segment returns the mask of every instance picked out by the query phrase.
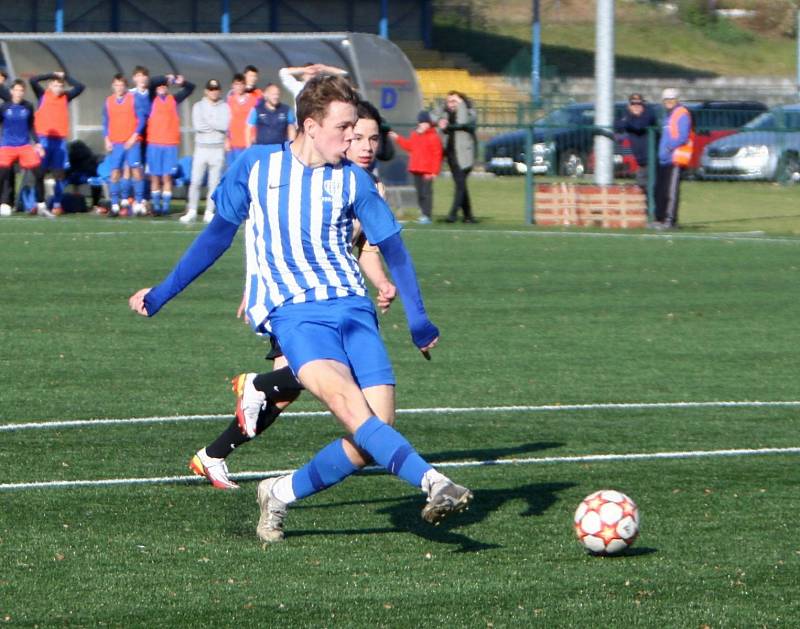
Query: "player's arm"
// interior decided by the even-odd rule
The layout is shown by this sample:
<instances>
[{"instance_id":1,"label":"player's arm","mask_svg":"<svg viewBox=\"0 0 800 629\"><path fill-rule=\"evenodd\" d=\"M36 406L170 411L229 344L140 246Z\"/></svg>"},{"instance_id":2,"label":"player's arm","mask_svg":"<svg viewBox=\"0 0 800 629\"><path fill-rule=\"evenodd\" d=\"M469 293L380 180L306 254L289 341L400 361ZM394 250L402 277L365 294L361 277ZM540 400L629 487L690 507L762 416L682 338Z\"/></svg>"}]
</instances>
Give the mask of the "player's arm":
<instances>
[{"instance_id":1,"label":"player's arm","mask_svg":"<svg viewBox=\"0 0 800 629\"><path fill-rule=\"evenodd\" d=\"M49 80L55 77L55 75L51 73L47 73L45 74L35 75L29 79L29 83L37 99L41 99L42 95L44 94L45 88L42 87L41 82Z\"/></svg>"},{"instance_id":2,"label":"player's arm","mask_svg":"<svg viewBox=\"0 0 800 629\"><path fill-rule=\"evenodd\" d=\"M377 245L388 267L402 302L413 342L424 353L438 343L439 331L427 316L412 260L399 234L400 228L386 203L379 195L377 189L367 173L359 169L353 169L357 179L357 190L354 208L357 216L361 222L368 240Z\"/></svg>"},{"instance_id":3,"label":"player's arm","mask_svg":"<svg viewBox=\"0 0 800 629\"><path fill-rule=\"evenodd\" d=\"M171 299L177 295L197 277L213 264L231 246L239 225L247 216L250 204L248 181L251 164L250 159L240 159L235 166L226 173L213 195L217 210L211 222L198 236L165 280L155 287L142 289L129 298L129 307L142 316L153 316Z\"/></svg>"},{"instance_id":4,"label":"player's arm","mask_svg":"<svg viewBox=\"0 0 800 629\"><path fill-rule=\"evenodd\" d=\"M65 93L67 97L68 101L70 101L79 96L85 89L85 85L70 75L64 73L63 77L66 82L71 86L71 89Z\"/></svg>"},{"instance_id":5,"label":"player's arm","mask_svg":"<svg viewBox=\"0 0 800 629\"><path fill-rule=\"evenodd\" d=\"M111 142L108 136L109 134L109 120L108 103L106 100L103 105L102 112L102 121L103 133L105 148L107 152L111 152L113 147Z\"/></svg>"},{"instance_id":6,"label":"player's arm","mask_svg":"<svg viewBox=\"0 0 800 629\"><path fill-rule=\"evenodd\" d=\"M386 274L378 247L369 243L359 225L358 229L359 233L354 242L354 246L357 251L357 257L360 269L369 282L376 288L377 292L376 300L379 308L384 313L388 310L398 291Z\"/></svg>"},{"instance_id":7,"label":"player's arm","mask_svg":"<svg viewBox=\"0 0 800 629\"><path fill-rule=\"evenodd\" d=\"M256 134L257 114L255 107L250 109L245 124L245 141L248 148L253 145Z\"/></svg>"},{"instance_id":8,"label":"player's arm","mask_svg":"<svg viewBox=\"0 0 800 629\"><path fill-rule=\"evenodd\" d=\"M196 86L191 82L185 79L179 75L178 79L181 82L176 84L181 86L181 90L174 96L176 103L179 104L188 98L193 92Z\"/></svg>"}]
</instances>

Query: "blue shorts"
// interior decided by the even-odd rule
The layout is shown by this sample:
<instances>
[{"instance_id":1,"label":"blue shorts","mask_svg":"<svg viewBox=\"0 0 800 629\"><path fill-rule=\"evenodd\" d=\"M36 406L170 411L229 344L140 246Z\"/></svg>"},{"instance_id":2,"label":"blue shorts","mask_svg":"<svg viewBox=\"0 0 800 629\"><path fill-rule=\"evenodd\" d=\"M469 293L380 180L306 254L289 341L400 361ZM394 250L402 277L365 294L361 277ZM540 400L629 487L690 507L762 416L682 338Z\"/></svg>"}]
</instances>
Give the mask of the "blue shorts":
<instances>
[{"instance_id":1,"label":"blue shorts","mask_svg":"<svg viewBox=\"0 0 800 629\"><path fill-rule=\"evenodd\" d=\"M395 379L389 357L379 333L377 317L373 304L367 297L347 297L297 304L287 304L276 309L270 316L272 330L295 375L308 362L321 359L328 359L343 363L349 367L357 384L362 388L380 385L395 385Z\"/></svg>"},{"instance_id":2,"label":"blue shorts","mask_svg":"<svg viewBox=\"0 0 800 629\"><path fill-rule=\"evenodd\" d=\"M230 167L231 165L246 149L242 148L235 148L229 150L226 154L226 167Z\"/></svg>"},{"instance_id":3,"label":"blue shorts","mask_svg":"<svg viewBox=\"0 0 800 629\"><path fill-rule=\"evenodd\" d=\"M112 150L109 156L109 163L111 170L122 170L125 165L131 168L139 168L142 166L141 153L141 146L138 141L132 146L126 150L123 143L113 143Z\"/></svg>"},{"instance_id":4,"label":"blue shorts","mask_svg":"<svg viewBox=\"0 0 800 629\"><path fill-rule=\"evenodd\" d=\"M151 175L158 176L171 175L178 163L178 145L147 144L146 152L147 172Z\"/></svg>"},{"instance_id":5,"label":"blue shorts","mask_svg":"<svg viewBox=\"0 0 800 629\"><path fill-rule=\"evenodd\" d=\"M41 162L41 167L43 171L54 170L65 170L69 168L69 164L67 146L67 140L64 138L50 137L44 137L40 141L44 150L44 156Z\"/></svg>"}]
</instances>

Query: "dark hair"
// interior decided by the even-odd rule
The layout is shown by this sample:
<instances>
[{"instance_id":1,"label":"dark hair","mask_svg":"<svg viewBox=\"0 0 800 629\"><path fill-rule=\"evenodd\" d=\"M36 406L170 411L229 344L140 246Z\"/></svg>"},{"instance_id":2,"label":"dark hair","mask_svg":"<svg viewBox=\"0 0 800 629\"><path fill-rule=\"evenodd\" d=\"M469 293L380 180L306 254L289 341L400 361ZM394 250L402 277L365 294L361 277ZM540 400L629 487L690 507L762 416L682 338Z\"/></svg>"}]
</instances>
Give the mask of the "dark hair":
<instances>
[{"instance_id":1,"label":"dark hair","mask_svg":"<svg viewBox=\"0 0 800 629\"><path fill-rule=\"evenodd\" d=\"M259 72L257 68L253 65L246 65L244 69L242 74L249 72L253 72L257 73Z\"/></svg>"},{"instance_id":2,"label":"dark hair","mask_svg":"<svg viewBox=\"0 0 800 629\"><path fill-rule=\"evenodd\" d=\"M61 76L53 75L49 80L50 83L55 82L64 84L65 83L65 79Z\"/></svg>"},{"instance_id":3,"label":"dark hair","mask_svg":"<svg viewBox=\"0 0 800 629\"><path fill-rule=\"evenodd\" d=\"M245 82L245 78L243 74L241 73L237 73L233 75L232 82Z\"/></svg>"},{"instance_id":4,"label":"dark hair","mask_svg":"<svg viewBox=\"0 0 800 629\"><path fill-rule=\"evenodd\" d=\"M359 100L357 107L357 115L358 119L368 119L373 120L378 124L379 128L382 127L383 120L377 108L371 103L365 100Z\"/></svg>"},{"instance_id":5,"label":"dark hair","mask_svg":"<svg viewBox=\"0 0 800 629\"><path fill-rule=\"evenodd\" d=\"M120 81L124 82L127 86L127 80L126 76L122 73L117 73L112 77L112 82L115 81Z\"/></svg>"},{"instance_id":6,"label":"dark hair","mask_svg":"<svg viewBox=\"0 0 800 629\"><path fill-rule=\"evenodd\" d=\"M1 77L5 80L6 78L7 80L9 76L7 72L2 70L0 70L0 77Z\"/></svg>"},{"instance_id":7,"label":"dark hair","mask_svg":"<svg viewBox=\"0 0 800 629\"><path fill-rule=\"evenodd\" d=\"M266 91L268 88L273 87L281 87L279 86L273 82L268 82L264 87L262 91Z\"/></svg>"},{"instance_id":8,"label":"dark hair","mask_svg":"<svg viewBox=\"0 0 800 629\"><path fill-rule=\"evenodd\" d=\"M144 74L144 75L149 77L150 75L149 71L146 67L141 65L137 65L134 69L132 75L140 74Z\"/></svg>"},{"instance_id":9,"label":"dark hair","mask_svg":"<svg viewBox=\"0 0 800 629\"><path fill-rule=\"evenodd\" d=\"M15 79L12 83L11 88L16 87L14 86L21 85L24 89L26 86L25 81L21 79Z\"/></svg>"},{"instance_id":10,"label":"dark hair","mask_svg":"<svg viewBox=\"0 0 800 629\"><path fill-rule=\"evenodd\" d=\"M298 127L302 131L304 122L309 117L320 124L327 112L330 104L334 102L343 102L357 106L360 100L356 91L349 81L340 76L317 76L308 81L296 99L296 108Z\"/></svg>"}]
</instances>

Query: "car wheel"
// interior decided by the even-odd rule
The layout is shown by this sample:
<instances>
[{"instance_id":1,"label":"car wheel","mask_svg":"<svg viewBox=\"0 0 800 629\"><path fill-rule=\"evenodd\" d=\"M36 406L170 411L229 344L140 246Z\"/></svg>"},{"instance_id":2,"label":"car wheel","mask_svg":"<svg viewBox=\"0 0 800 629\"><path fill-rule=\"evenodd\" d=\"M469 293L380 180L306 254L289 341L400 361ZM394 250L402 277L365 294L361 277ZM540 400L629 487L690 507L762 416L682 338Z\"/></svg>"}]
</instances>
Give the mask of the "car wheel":
<instances>
[{"instance_id":1,"label":"car wheel","mask_svg":"<svg viewBox=\"0 0 800 629\"><path fill-rule=\"evenodd\" d=\"M778 177L779 181L791 184L794 184L800 182L800 157L794 153L785 153L781 160L781 166L778 172Z\"/></svg>"},{"instance_id":2,"label":"car wheel","mask_svg":"<svg viewBox=\"0 0 800 629\"><path fill-rule=\"evenodd\" d=\"M562 152L559 164L559 173L563 176L580 178L587 172L587 162L586 158L581 152L576 149L567 149Z\"/></svg>"}]
</instances>

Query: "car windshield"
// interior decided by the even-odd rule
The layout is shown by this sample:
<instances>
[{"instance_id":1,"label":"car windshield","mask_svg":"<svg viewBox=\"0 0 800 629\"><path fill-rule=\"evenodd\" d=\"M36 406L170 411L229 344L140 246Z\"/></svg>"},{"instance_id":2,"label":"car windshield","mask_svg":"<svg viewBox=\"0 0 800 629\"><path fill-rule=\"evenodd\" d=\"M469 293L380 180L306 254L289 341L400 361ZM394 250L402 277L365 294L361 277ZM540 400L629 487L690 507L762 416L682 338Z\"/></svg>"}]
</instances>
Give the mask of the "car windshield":
<instances>
[{"instance_id":1,"label":"car windshield","mask_svg":"<svg viewBox=\"0 0 800 629\"><path fill-rule=\"evenodd\" d=\"M776 108L768 112L763 113L746 125L743 129L750 130L772 130L777 128L800 129L800 111L794 110L788 110L781 108Z\"/></svg>"},{"instance_id":2,"label":"car windshield","mask_svg":"<svg viewBox=\"0 0 800 629\"><path fill-rule=\"evenodd\" d=\"M594 121L594 109L582 107L565 107L553 111L536 121L534 125L545 127L553 127L592 125Z\"/></svg>"}]
</instances>

